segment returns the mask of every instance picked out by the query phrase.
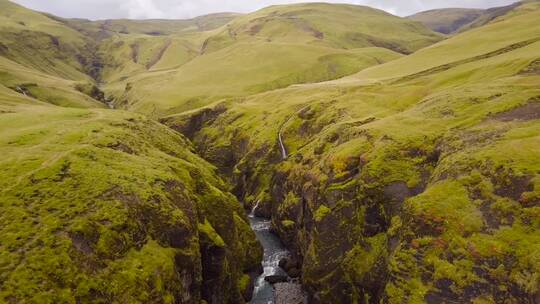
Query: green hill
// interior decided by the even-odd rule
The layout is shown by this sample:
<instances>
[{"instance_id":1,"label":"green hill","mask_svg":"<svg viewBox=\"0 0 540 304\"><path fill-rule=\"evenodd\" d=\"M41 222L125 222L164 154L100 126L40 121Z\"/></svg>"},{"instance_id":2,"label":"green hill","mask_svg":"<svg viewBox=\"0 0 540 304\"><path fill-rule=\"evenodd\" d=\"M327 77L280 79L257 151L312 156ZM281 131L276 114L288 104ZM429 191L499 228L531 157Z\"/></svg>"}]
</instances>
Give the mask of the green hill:
<instances>
[{"instance_id":1,"label":"green hill","mask_svg":"<svg viewBox=\"0 0 540 304\"><path fill-rule=\"evenodd\" d=\"M84 31L74 26L85 21L65 20L31 11L7 1L0 1L0 150L3 156L0 162L0 303L173 303L177 301L199 303L210 295L220 303L243 303L245 294L250 292L248 283L258 270L262 253L241 206L211 165L194 154L192 144L182 136L166 127L141 115L104 109L106 100L99 89L102 65L96 46L112 34L108 31L101 33L89 25ZM215 21L202 18L200 28L214 27L224 16L217 16ZM135 21L133 27L144 26ZM206 273L216 273L210 279Z\"/></svg>"},{"instance_id":2,"label":"green hill","mask_svg":"<svg viewBox=\"0 0 540 304\"><path fill-rule=\"evenodd\" d=\"M96 26L105 31L122 34L144 34L152 36L159 36L175 34L180 34L190 32L199 32L212 30L221 27L237 17L241 16L241 14L231 13L218 13L185 20L137 20L131 20L127 19L121 20L109 20L93 22L89 22L91 26ZM72 19L67 22L74 22ZM84 24L86 29L88 24Z\"/></svg>"},{"instance_id":3,"label":"green hill","mask_svg":"<svg viewBox=\"0 0 540 304\"><path fill-rule=\"evenodd\" d=\"M6 0L2 0L5 21L0 32L2 39L1 55L19 64L53 76L79 82L91 92L96 85L117 107L153 115L177 113L207 105L227 97L239 97L285 87L293 84L325 81L356 73L364 68L392 60L440 40L440 36L418 24L371 8L351 5L332 5L317 3L270 7L248 15L230 14L215 14L188 20L119 20L91 21L79 19L64 19L27 10ZM16 39L23 34L27 39Z\"/></svg>"},{"instance_id":4,"label":"green hill","mask_svg":"<svg viewBox=\"0 0 540 304\"><path fill-rule=\"evenodd\" d=\"M448 8L450 9L438 9L421 12L408 17L409 19L420 22L432 30L445 34L451 34L458 31L463 27L471 23L480 17L484 12L485 10L477 9Z\"/></svg>"},{"instance_id":5,"label":"green hill","mask_svg":"<svg viewBox=\"0 0 540 304\"><path fill-rule=\"evenodd\" d=\"M105 69L104 74L108 82L105 90L115 96L118 105L139 112L176 113L206 105L226 97L242 96L283 87L293 84L323 81L348 75L367 67L398 58L403 53L409 53L439 40L439 36L417 24L370 8L347 5L303 4L297 5L272 7L250 14L238 17L223 27L197 35L190 34L170 37L143 38L134 36L117 36L104 43L106 52L116 57L112 69ZM174 57L170 54L182 54ZM131 62L124 62L131 57Z\"/></svg>"},{"instance_id":6,"label":"green hill","mask_svg":"<svg viewBox=\"0 0 540 304\"><path fill-rule=\"evenodd\" d=\"M1 43L0 50L0 55L25 66L55 76L73 80L84 80L89 78L82 57L91 57L91 48L89 39L75 30L68 27L63 24L40 13L32 11L6 0L1 0L0 5L0 39Z\"/></svg>"},{"instance_id":7,"label":"green hill","mask_svg":"<svg viewBox=\"0 0 540 304\"><path fill-rule=\"evenodd\" d=\"M536 0L523 0L510 5L501 7L497 7L485 10L482 15L471 23L463 27L460 31L464 31L473 28L482 26L491 22L495 22L500 19L502 19L509 13L511 13L517 8L523 4L536 2Z\"/></svg>"},{"instance_id":8,"label":"green hill","mask_svg":"<svg viewBox=\"0 0 540 304\"><path fill-rule=\"evenodd\" d=\"M98 64L95 53L96 44L92 39L56 20L37 12L29 10L6 0L1 0L0 5L0 84L28 97L56 105L76 107L105 107L104 98L96 87L94 77L98 77L96 71Z\"/></svg>"},{"instance_id":9,"label":"green hill","mask_svg":"<svg viewBox=\"0 0 540 304\"><path fill-rule=\"evenodd\" d=\"M468 30L479 27L503 17L510 12L524 3L530 2L532 1L521 1L507 6L497 7L484 10L478 9L448 8L431 10L418 13L408 17L408 19L420 22L427 27L434 31L446 34L452 34Z\"/></svg>"}]
</instances>

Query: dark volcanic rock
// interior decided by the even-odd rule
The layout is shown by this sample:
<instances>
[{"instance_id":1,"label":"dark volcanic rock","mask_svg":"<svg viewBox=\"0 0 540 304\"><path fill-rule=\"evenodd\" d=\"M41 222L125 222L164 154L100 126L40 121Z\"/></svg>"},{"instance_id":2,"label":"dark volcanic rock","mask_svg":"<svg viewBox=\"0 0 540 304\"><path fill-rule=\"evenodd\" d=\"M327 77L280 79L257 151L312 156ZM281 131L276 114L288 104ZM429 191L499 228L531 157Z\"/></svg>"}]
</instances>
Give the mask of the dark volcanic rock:
<instances>
[{"instance_id":1,"label":"dark volcanic rock","mask_svg":"<svg viewBox=\"0 0 540 304\"><path fill-rule=\"evenodd\" d=\"M290 257L284 257L286 258L282 258L279 262L279 267L286 271L288 275L292 278L298 278L301 274L301 269L300 271L301 266L299 262L295 259Z\"/></svg>"},{"instance_id":2,"label":"dark volcanic rock","mask_svg":"<svg viewBox=\"0 0 540 304\"><path fill-rule=\"evenodd\" d=\"M297 268L293 268L287 271L288 275L292 278L297 278L301 276L301 270Z\"/></svg>"},{"instance_id":3,"label":"dark volcanic rock","mask_svg":"<svg viewBox=\"0 0 540 304\"><path fill-rule=\"evenodd\" d=\"M288 257L283 257L279 262L279 267L280 267L286 271L295 266L292 265L293 263L292 259Z\"/></svg>"},{"instance_id":4,"label":"dark volcanic rock","mask_svg":"<svg viewBox=\"0 0 540 304\"><path fill-rule=\"evenodd\" d=\"M291 278L297 278L301 276L301 265L296 259L289 257L284 257L286 258L282 258L279 262L279 267L283 269Z\"/></svg>"},{"instance_id":5,"label":"dark volcanic rock","mask_svg":"<svg viewBox=\"0 0 540 304\"><path fill-rule=\"evenodd\" d=\"M270 275L272 276L267 276L266 275L265 280L271 284L281 283L286 282L288 281L288 277L283 275Z\"/></svg>"}]
</instances>

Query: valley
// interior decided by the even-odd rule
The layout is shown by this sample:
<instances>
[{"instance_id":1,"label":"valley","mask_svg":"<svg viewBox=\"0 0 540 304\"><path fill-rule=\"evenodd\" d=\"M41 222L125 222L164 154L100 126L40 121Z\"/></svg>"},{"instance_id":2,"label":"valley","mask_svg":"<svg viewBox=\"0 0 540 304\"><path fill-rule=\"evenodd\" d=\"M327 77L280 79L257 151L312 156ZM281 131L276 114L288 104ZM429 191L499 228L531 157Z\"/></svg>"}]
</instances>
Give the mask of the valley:
<instances>
[{"instance_id":1,"label":"valley","mask_svg":"<svg viewBox=\"0 0 540 304\"><path fill-rule=\"evenodd\" d=\"M0 279L0 303L209 303L364 303L540 303L540 22L540 2L530 0L487 10L446 9L424 12L405 18L365 6L321 3L274 5L249 14L219 13L186 20L102 20L69 19L33 11L6 0L0 0Z\"/></svg>"}]
</instances>

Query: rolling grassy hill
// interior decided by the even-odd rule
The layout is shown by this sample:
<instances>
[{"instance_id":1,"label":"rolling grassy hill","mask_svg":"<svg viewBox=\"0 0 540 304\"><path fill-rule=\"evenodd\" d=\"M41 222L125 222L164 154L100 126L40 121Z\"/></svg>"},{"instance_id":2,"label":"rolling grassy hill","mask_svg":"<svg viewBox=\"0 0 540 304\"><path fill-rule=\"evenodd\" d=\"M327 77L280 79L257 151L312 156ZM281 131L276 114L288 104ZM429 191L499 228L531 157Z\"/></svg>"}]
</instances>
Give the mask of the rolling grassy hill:
<instances>
[{"instance_id":1,"label":"rolling grassy hill","mask_svg":"<svg viewBox=\"0 0 540 304\"><path fill-rule=\"evenodd\" d=\"M420 22L432 30L445 34L451 34L458 31L463 27L471 23L480 17L484 12L485 10L477 9L448 8L450 9L438 9L421 12L408 17L409 19Z\"/></svg>"},{"instance_id":2,"label":"rolling grassy hill","mask_svg":"<svg viewBox=\"0 0 540 304\"><path fill-rule=\"evenodd\" d=\"M420 22L432 30L445 34L452 34L468 30L485 25L499 18L504 18L505 15L512 12L523 3L532 2L536 0L526 1L517 1L513 4L506 6L492 8L484 10L478 9L449 8L445 9L436 9L418 13L408 17L408 19Z\"/></svg>"},{"instance_id":3,"label":"rolling grassy hill","mask_svg":"<svg viewBox=\"0 0 540 304\"><path fill-rule=\"evenodd\" d=\"M2 0L5 21L0 34L3 38L0 55L19 64L52 76L80 82L86 91L93 91L101 97L101 89L108 98L118 107L156 116L181 112L207 105L227 97L240 97L301 83L311 83L335 79L355 73L365 68L395 59L438 41L442 37L416 23L371 8L349 5L305 4L271 7L248 15L230 14L215 14L188 20L147 20L141 21L121 20L92 21L77 19L64 19L27 10L6 0ZM29 39L19 40L17 35L26 35Z\"/></svg>"},{"instance_id":4,"label":"rolling grassy hill","mask_svg":"<svg viewBox=\"0 0 540 304\"><path fill-rule=\"evenodd\" d=\"M539 147L540 129L540 28L536 21L540 18L540 4L529 1L514 9L503 18L423 49L411 55L363 71L353 76L325 83L301 85L250 96L241 101L233 99L198 112L164 118L163 122L191 136L200 154L229 174L237 186L236 193L249 205L259 201L260 213L270 215L281 237L296 253L303 262L302 280L315 303L437 303L453 301L463 303L535 303L540 296L538 252L540 186ZM282 136L289 157L282 161L278 133Z\"/></svg>"},{"instance_id":5,"label":"rolling grassy hill","mask_svg":"<svg viewBox=\"0 0 540 304\"><path fill-rule=\"evenodd\" d=\"M0 181L0 303L241 303L248 302L262 253L243 211L258 203L257 213L271 217L275 230L301 263L301 280L314 303L536 303L540 298L540 165L540 2L530 1L480 17L466 30L446 39L418 23L367 7L316 3L268 7L252 14L216 14L188 20L121 20L93 21L61 18L28 10L5 0L0 0ZM109 100L120 110L107 109Z\"/></svg>"},{"instance_id":6,"label":"rolling grassy hill","mask_svg":"<svg viewBox=\"0 0 540 304\"><path fill-rule=\"evenodd\" d=\"M95 81L92 76L96 75L95 68L96 61L94 51L96 45L92 39L56 20L37 12L32 11L6 0L1 0L0 5L0 84L30 98L36 99L53 104L65 106L80 107L105 107L103 98L95 85Z\"/></svg>"},{"instance_id":7,"label":"rolling grassy hill","mask_svg":"<svg viewBox=\"0 0 540 304\"><path fill-rule=\"evenodd\" d=\"M144 34L152 36L162 36L174 34L180 34L190 32L200 32L212 30L221 27L237 17L241 16L241 14L233 13L217 13L184 20L170 20L164 19L148 20L131 20L127 19L119 20L91 21L87 21L80 24L81 29L89 29L88 25L99 28L101 30L121 34ZM82 21L72 20L67 19L67 22L74 23Z\"/></svg>"},{"instance_id":8,"label":"rolling grassy hill","mask_svg":"<svg viewBox=\"0 0 540 304\"><path fill-rule=\"evenodd\" d=\"M29 10L7 0L1 0L0 5L0 42L0 55L27 67L54 76L72 80L82 80L89 81L93 72L93 67L96 45L93 40L62 22L41 13Z\"/></svg>"},{"instance_id":9,"label":"rolling grassy hill","mask_svg":"<svg viewBox=\"0 0 540 304\"><path fill-rule=\"evenodd\" d=\"M364 68L401 57L401 53L409 53L439 40L439 36L419 25L374 9L364 7L344 5L304 4L299 5L270 7L255 13L238 17L223 27L196 35L192 34L168 37L158 37L159 41L150 43L147 38L142 39L150 46L132 41L140 38L130 36L112 38L109 45L121 45L123 59L129 58L128 53L134 54L133 47L148 60L144 60L133 69L135 61L121 63L113 71L105 69L106 78L111 79L104 89L116 97L118 106L141 112L177 113L206 105L226 97L242 96L283 87L293 84L315 82L338 78L358 71ZM373 28L380 28L383 32L375 32ZM183 54L173 58L170 54Z\"/></svg>"},{"instance_id":10,"label":"rolling grassy hill","mask_svg":"<svg viewBox=\"0 0 540 304\"><path fill-rule=\"evenodd\" d=\"M471 30L426 48L395 62L401 67L397 70L391 65L383 65L365 70L353 75L337 80L336 82L360 81L366 83L380 82L412 75L418 76L427 75L437 69L443 70L478 60L497 56L513 50L522 48L536 42L538 38L538 28L530 25L539 17L538 2L532 2L527 5L522 5L514 10L513 14L486 25L479 29Z\"/></svg>"}]
</instances>

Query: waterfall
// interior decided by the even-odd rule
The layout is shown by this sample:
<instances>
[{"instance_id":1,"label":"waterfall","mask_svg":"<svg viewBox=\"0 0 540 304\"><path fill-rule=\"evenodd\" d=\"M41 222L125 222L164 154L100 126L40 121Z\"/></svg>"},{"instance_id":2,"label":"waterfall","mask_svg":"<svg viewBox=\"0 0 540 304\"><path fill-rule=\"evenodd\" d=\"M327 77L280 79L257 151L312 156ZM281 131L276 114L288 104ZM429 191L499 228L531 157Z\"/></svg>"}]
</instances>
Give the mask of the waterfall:
<instances>
[{"instance_id":1,"label":"waterfall","mask_svg":"<svg viewBox=\"0 0 540 304\"><path fill-rule=\"evenodd\" d=\"M254 206L251 211L249 215L249 217L253 217L251 218L255 217L255 212L257 208L258 208L260 204L260 200L257 200L256 204Z\"/></svg>"}]
</instances>

